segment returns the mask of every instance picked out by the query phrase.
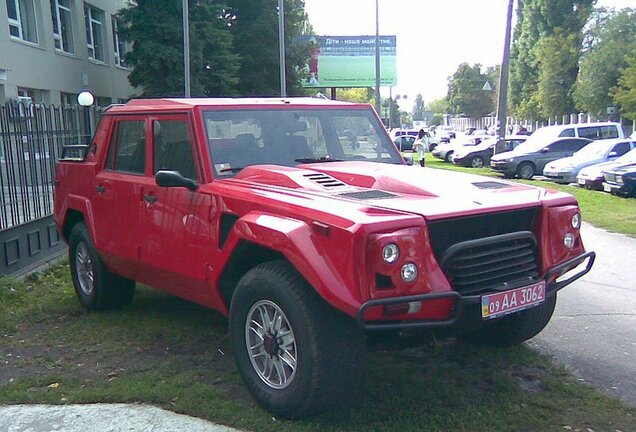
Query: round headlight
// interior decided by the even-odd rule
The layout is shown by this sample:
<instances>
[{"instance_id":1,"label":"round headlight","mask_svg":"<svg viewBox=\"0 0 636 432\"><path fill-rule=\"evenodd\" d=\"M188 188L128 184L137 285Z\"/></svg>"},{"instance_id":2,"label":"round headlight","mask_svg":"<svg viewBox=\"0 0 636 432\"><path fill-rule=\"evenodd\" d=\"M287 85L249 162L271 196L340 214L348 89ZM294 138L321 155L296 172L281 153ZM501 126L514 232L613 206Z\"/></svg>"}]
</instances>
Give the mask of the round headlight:
<instances>
[{"instance_id":1,"label":"round headlight","mask_svg":"<svg viewBox=\"0 0 636 432\"><path fill-rule=\"evenodd\" d=\"M403 281L409 283L413 282L416 279L417 275L417 266L413 263L408 263L403 266L402 267L401 272L401 276Z\"/></svg>"},{"instance_id":2,"label":"round headlight","mask_svg":"<svg viewBox=\"0 0 636 432\"><path fill-rule=\"evenodd\" d=\"M382 253L383 260L387 263L391 264L392 263L396 262L399 256L399 249L397 245L392 243L385 246L384 247Z\"/></svg>"},{"instance_id":3,"label":"round headlight","mask_svg":"<svg viewBox=\"0 0 636 432\"><path fill-rule=\"evenodd\" d=\"M565 234L563 242L566 248L571 249L574 245L574 235L570 233L566 233L568 234Z\"/></svg>"},{"instance_id":4,"label":"round headlight","mask_svg":"<svg viewBox=\"0 0 636 432\"><path fill-rule=\"evenodd\" d=\"M572 227L576 229L579 229L581 225L581 217L580 213L576 212L572 217L571 222Z\"/></svg>"}]
</instances>

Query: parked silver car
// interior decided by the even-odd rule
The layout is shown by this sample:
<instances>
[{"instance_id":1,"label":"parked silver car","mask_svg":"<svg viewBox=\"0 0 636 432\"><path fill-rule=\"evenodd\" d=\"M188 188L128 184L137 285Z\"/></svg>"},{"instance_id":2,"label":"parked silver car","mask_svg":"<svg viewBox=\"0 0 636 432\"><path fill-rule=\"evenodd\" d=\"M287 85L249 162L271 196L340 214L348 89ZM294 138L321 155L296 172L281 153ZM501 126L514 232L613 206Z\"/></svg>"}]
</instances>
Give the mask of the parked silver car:
<instances>
[{"instance_id":1,"label":"parked silver car","mask_svg":"<svg viewBox=\"0 0 636 432\"><path fill-rule=\"evenodd\" d=\"M605 139L607 140L596 141L587 145L570 157L560 159L547 163L543 170L543 175L547 178L558 183L572 183L577 181L577 175L582 168L608 161L612 161L628 152L632 149L636 147L636 143L625 139Z\"/></svg>"},{"instance_id":2,"label":"parked silver car","mask_svg":"<svg viewBox=\"0 0 636 432\"><path fill-rule=\"evenodd\" d=\"M612 161L586 167L580 170L577 177L577 182L580 186L588 189L603 190L604 171L630 165L636 165L636 148ZM634 138L636 141L636 136Z\"/></svg>"}]
</instances>

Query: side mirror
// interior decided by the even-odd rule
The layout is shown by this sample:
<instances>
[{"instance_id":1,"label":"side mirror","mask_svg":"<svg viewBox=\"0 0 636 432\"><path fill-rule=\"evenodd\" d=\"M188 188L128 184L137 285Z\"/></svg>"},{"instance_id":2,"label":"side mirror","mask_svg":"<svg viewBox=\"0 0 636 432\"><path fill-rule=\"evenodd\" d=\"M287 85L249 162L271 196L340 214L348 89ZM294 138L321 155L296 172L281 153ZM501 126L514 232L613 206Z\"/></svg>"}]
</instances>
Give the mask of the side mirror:
<instances>
[{"instance_id":1,"label":"side mirror","mask_svg":"<svg viewBox=\"0 0 636 432\"><path fill-rule=\"evenodd\" d=\"M608 158L614 158L619 156L617 152L616 151L612 151L608 154Z\"/></svg>"},{"instance_id":2,"label":"side mirror","mask_svg":"<svg viewBox=\"0 0 636 432\"><path fill-rule=\"evenodd\" d=\"M194 181L181 175L180 171L160 170L155 173L155 181L158 186L163 187L185 187L190 190L194 191L198 188L198 184Z\"/></svg>"},{"instance_id":3,"label":"side mirror","mask_svg":"<svg viewBox=\"0 0 636 432\"><path fill-rule=\"evenodd\" d=\"M550 148L549 147L545 147L541 149L540 152L542 153L546 153L550 152Z\"/></svg>"}]
</instances>

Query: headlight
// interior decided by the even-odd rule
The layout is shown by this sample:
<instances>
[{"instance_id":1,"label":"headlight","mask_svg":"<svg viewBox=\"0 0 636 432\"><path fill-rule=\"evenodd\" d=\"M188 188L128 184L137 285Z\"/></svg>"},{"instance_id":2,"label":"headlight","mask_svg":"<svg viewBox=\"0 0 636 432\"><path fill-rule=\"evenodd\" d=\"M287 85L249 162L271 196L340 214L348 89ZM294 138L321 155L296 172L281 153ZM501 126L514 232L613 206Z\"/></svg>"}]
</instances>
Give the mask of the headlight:
<instances>
[{"instance_id":1,"label":"headlight","mask_svg":"<svg viewBox=\"0 0 636 432\"><path fill-rule=\"evenodd\" d=\"M624 184L623 177L622 175L616 175L615 178L615 180L617 184L622 184L620 185Z\"/></svg>"},{"instance_id":2,"label":"headlight","mask_svg":"<svg viewBox=\"0 0 636 432\"><path fill-rule=\"evenodd\" d=\"M409 283L413 282L416 279L417 275L417 266L413 263L407 263L402 267L401 272L401 276L403 281Z\"/></svg>"},{"instance_id":3,"label":"headlight","mask_svg":"<svg viewBox=\"0 0 636 432\"><path fill-rule=\"evenodd\" d=\"M579 229L581 225L581 216L578 212L573 215L571 220L571 224L574 229Z\"/></svg>"},{"instance_id":4,"label":"headlight","mask_svg":"<svg viewBox=\"0 0 636 432\"><path fill-rule=\"evenodd\" d=\"M387 263L391 264L392 263L396 262L399 256L400 251L397 245L393 243L392 243L385 246L384 247L382 251L383 260Z\"/></svg>"},{"instance_id":5,"label":"headlight","mask_svg":"<svg viewBox=\"0 0 636 432\"><path fill-rule=\"evenodd\" d=\"M508 162L514 162L514 158L509 158L504 161Z\"/></svg>"},{"instance_id":6,"label":"headlight","mask_svg":"<svg viewBox=\"0 0 636 432\"><path fill-rule=\"evenodd\" d=\"M566 233L568 234L565 234L563 242L566 248L571 249L574 245L574 235L570 233Z\"/></svg>"}]
</instances>

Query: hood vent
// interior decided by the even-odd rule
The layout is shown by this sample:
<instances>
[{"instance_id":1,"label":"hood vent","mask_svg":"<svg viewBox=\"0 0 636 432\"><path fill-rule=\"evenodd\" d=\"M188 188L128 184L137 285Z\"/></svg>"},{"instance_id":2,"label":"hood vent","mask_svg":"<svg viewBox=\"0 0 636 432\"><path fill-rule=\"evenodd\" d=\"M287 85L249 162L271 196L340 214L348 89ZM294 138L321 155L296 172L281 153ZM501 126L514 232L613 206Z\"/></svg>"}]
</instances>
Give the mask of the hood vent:
<instances>
[{"instance_id":1,"label":"hood vent","mask_svg":"<svg viewBox=\"0 0 636 432\"><path fill-rule=\"evenodd\" d=\"M326 174L322 173L312 173L310 174L304 174L303 176L315 183L325 188L330 189L338 187L349 187L346 184Z\"/></svg>"},{"instance_id":2,"label":"hood vent","mask_svg":"<svg viewBox=\"0 0 636 432\"><path fill-rule=\"evenodd\" d=\"M477 182L471 183L478 188L483 189L498 189L507 188L511 187L511 185L504 183L493 181L487 181L483 182Z\"/></svg>"},{"instance_id":3,"label":"hood vent","mask_svg":"<svg viewBox=\"0 0 636 432\"><path fill-rule=\"evenodd\" d=\"M394 198L399 196L397 195L379 190L366 190L364 191L360 191L344 193L338 195L338 196L347 198L363 200L377 199L381 199Z\"/></svg>"}]
</instances>

